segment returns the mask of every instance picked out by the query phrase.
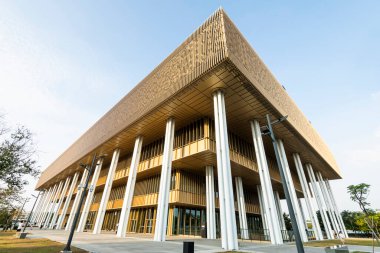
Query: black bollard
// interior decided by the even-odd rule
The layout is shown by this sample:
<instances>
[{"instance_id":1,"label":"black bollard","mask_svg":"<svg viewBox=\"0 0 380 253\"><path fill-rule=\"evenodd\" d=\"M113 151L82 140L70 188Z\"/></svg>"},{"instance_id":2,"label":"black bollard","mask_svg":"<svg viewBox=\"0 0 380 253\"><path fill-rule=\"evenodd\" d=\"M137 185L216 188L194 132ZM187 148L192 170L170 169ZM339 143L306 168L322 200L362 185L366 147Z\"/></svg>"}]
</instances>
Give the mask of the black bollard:
<instances>
[{"instance_id":1,"label":"black bollard","mask_svg":"<svg viewBox=\"0 0 380 253\"><path fill-rule=\"evenodd\" d=\"M183 244L183 253L194 253L194 242L192 241L184 241Z\"/></svg>"}]
</instances>

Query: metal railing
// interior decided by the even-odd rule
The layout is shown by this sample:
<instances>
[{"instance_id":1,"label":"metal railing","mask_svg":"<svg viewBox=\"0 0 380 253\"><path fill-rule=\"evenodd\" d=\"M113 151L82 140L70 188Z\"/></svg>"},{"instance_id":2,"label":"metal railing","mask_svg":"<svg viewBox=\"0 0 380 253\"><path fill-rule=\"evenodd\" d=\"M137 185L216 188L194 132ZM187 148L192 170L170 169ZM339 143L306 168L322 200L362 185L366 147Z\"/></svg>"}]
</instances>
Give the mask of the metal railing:
<instances>
[{"instance_id":1,"label":"metal railing","mask_svg":"<svg viewBox=\"0 0 380 253\"><path fill-rule=\"evenodd\" d=\"M284 242L291 242L295 241L295 238L293 230L281 230L282 237ZM316 238L314 232L315 231L307 230L306 231L306 235L307 233L308 240L316 240Z\"/></svg>"},{"instance_id":2,"label":"metal railing","mask_svg":"<svg viewBox=\"0 0 380 253\"><path fill-rule=\"evenodd\" d=\"M239 233L238 234L238 238L242 240L246 240L253 241L253 240L258 241L270 241L269 229L240 229ZM247 234L248 236L248 238L246 238L242 237L242 234ZM245 231L248 233L241 233Z\"/></svg>"}]
</instances>

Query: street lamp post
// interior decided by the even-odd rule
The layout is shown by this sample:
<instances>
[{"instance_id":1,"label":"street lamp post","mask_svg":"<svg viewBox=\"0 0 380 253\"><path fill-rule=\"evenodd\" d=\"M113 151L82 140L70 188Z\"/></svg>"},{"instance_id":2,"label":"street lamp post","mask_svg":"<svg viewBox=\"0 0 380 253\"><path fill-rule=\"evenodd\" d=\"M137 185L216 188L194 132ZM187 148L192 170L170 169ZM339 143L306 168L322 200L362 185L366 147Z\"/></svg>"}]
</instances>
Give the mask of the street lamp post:
<instances>
[{"instance_id":1,"label":"street lamp post","mask_svg":"<svg viewBox=\"0 0 380 253\"><path fill-rule=\"evenodd\" d=\"M286 120L287 116L281 118L273 122L272 123L269 114L266 115L267 122L266 131L263 132L263 135L269 135L272 141L274 148L276 159L278 166L285 195L290 217L295 238L296 245L298 253L304 253L304 249L297 223L294 211L294 209L291 202L289 189L286 183L285 176L279 153L278 152L277 143L274 132L273 131L272 125L275 124L279 123L285 120Z\"/></svg>"},{"instance_id":2,"label":"street lamp post","mask_svg":"<svg viewBox=\"0 0 380 253\"><path fill-rule=\"evenodd\" d=\"M35 207L37 201L41 193L41 192L40 190L37 196L31 195L36 198L35 202L34 203L30 213L29 212L28 218L24 227L22 233L25 233L26 227L28 226L28 222L29 223ZM20 236L20 239L24 239L26 237L21 238L21 234Z\"/></svg>"},{"instance_id":3,"label":"street lamp post","mask_svg":"<svg viewBox=\"0 0 380 253\"><path fill-rule=\"evenodd\" d=\"M88 185L89 180L93 172L96 159L98 158L96 154L94 154L91 165L92 166L84 165L81 166L85 166L85 169L88 169L89 173L88 174L85 182L85 186L83 188L82 194L77 209L72 225L67 243L65 247L61 253L71 253L71 245L75 229L79 216L80 211L82 206Z\"/></svg>"}]
</instances>

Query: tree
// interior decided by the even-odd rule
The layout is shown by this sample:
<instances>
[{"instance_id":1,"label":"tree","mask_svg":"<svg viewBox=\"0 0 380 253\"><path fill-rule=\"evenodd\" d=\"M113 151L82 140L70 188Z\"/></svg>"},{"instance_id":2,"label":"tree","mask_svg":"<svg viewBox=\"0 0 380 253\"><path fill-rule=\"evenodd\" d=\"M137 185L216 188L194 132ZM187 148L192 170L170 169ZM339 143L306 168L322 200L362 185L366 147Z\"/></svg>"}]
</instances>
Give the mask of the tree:
<instances>
[{"instance_id":1,"label":"tree","mask_svg":"<svg viewBox=\"0 0 380 253\"><path fill-rule=\"evenodd\" d=\"M354 231L360 231L360 229L358 225L356 223L357 218L363 214L361 212L357 212L345 210L341 212L341 216L343 221L346 228L347 229Z\"/></svg>"},{"instance_id":2,"label":"tree","mask_svg":"<svg viewBox=\"0 0 380 253\"><path fill-rule=\"evenodd\" d=\"M3 118L0 114L0 209L8 210L10 207L14 208L15 201L20 200L20 194L24 187L28 182L25 177L28 175L35 177L39 175L39 171L36 160L36 151L32 133L27 128L20 126L14 129L8 128L4 122Z\"/></svg>"},{"instance_id":3,"label":"tree","mask_svg":"<svg viewBox=\"0 0 380 253\"><path fill-rule=\"evenodd\" d=\"M362 211L364 215L363 220L369 229L373 234L377 241L378 244L379 242L379 231L377 227L377 223L375 226L375 224L372 220L376 214L374 211L369 208L371 204L367 201L369 192L370 192L370 186L369 184L361 183L362 184L354 185L349 185L347 188L348 192L350 195L351 200L352 200L360 205L359 206ZM358 226L361 223L357 223Z\"/></svg>"},{"instance_id":4,"label":"tree","mask_svg":"<svg viewBox=\"0 0 380 253\"><path fill-rule=\"evenodd\" d=\"M7 129L0 120L0 141L1 139L0 148L0 182L2 188L13 188L21 190L27 182L23 176L28 175L37 176L39 172L36 165L35 154L35 150L33 142L32 133L26 128L21 126L10 133L11 130Z\"/></svg>"},{"instance_id":5,"label":"tree","mask_svg":"<svg viewBox=\"0 0 380 253\"><path fill-rule=\"evenodd\" d=\"M12 216L13 218L16 214L17 210L18 209L10 208L2 207L4 208L0 208L0 227L3 227L5 231L8 228L10 228L12 223Z\"/></svg>"}]
</instances>

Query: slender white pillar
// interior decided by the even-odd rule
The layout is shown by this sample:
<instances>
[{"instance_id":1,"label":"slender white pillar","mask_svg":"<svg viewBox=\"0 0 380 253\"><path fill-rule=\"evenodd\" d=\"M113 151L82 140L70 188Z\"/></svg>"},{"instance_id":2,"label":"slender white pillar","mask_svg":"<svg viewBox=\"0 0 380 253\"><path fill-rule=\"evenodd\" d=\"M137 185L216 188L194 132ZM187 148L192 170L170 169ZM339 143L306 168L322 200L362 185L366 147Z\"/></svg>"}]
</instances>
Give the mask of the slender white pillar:
<instances>
[{"instance_id":1,"label":"slender white pillar","mask_svg":"<svg viewBox=\"0 0 380 253\"><path fill-rule=\"evenodd\" d=\"M52 202L56 193L58 186L58 184L55 184L53 189L49 197L46 208L43 215L40 226L46 227L47 218L49 215L52 204Z\"/></svg>"},{"instance_id":2,"label":"slender white pillar","mask_svg":"<svg viewBox=\"0 0 380 253\"><path fill-rule=\"evenodd\" d=\"M79 176L79 172L76 172L73 177L65 202L61 212L61 215L59 216L56 229L61 229L62 227L63 222L65 218L67 211L69 205L72 197L73 192L77 184L77 181Z\"/></svg>"},{"instance_id":3,"label":"slender white pillar","mask_svg":"<svg viewBox=\"0 0 380 253\"><path fill-rule=\"evenodd\" d=\"M88 171L86 168L83 172L81 180L77 188L78 188L74 201L71 208L70 214L67 221L65 229L66 231L70 230L71 226L75 216L79 203L85 182L88 175Z\"/></svg>"},{"instance_id":4,"label":"slender white pillar","mask_svg":"<svg viewBox=\"0 0 380 253\"><path fill-rule=\"evenodd\" d=\"M52 199L50 209L48 212L47 218L46 219L44 223L44 228L49 228L49 224L50 226L52 216L55 210L56 204L56 200L57 202L58 197L61 192L63 185L63 181L60 181L58 185L58 187L55 193L53 198Z\"/></svg>"},{"instance_id":5,"label":"slender white pillar","mask_svg":"<svg viewBox=\"0 0 380 253\"><path fill-rule=\"evenodd\" d=\"M123 204L119 221L118 226L117 237L125 237L127 229L131 207L131 205L133 198L136 180L137 171L141 155L142 145L144 137L140 136L136 138L129 172L128 180L126 186Z\"/></svg>"},{"instance_id":6,"label":"slender white pillar","mask_svg":"<svg viewBox=\"0 0 380 253\"><path fill-rule=\"evenodd\" d=\"M231 166L229 154L228 134L226 116L224 95L221 90L217 90L213 95L214 103L214 113L215 123L216 143L221 143L217 146L216 155L219 159L217 157L218 166L218 179L221 172L222 182L218 182L219 187L223 183L223 187L218 189L223 192L224 202L221 203L220 210L224 208L225 219L220 221L225 223L225 227L226 235L222 234L225 238L226 242L222 237L222 248L224 245L226 250L238 250L237 232L234 199L231 170Z\"/></svg>"},{"instance_id":7,"label":"slender white pillar","mask_svg":"<svg viewBox=\"0 0 380 253\"><path fill-rule=\"evenodd\" d=\"M323 236L316 213L316 210L314 206L312 201L312 197L304 171L299 154L295 153L293 156L297 172L301 186L302 190L304 194L305 201L309 216L312 222L312 226L317 240L324 240Z\"/></svg>"},{"instance_id":8,"label":"slender white pillar","mask_svg":"<svg viewBox=\"0 0 380 253\"><path fill-rule=\"evenodd\" d=\"M163 157L161 173L158 201L156 220L155 232L154 237L154 241L165 241L166 235L167 219L168 215L169 203L169 194L171 173L172 167L173 145L175 129L175 120L172 118L168 118L166 125L166 129L164 145Z\"/></svg>"},{"instance_id":9,"label":"slender white pillar","mask_svg":"<svg viewBox=\"0 0 380 253\"><path fill-rule=\"evenodd\" d=\"M215 199L214 178L214 171L213 166L206 166L205 170L206 174L206 208L207 234L207 238L210 239L216 239L216 224L215 203Z\"/></svg>"},{"instance_id":10,"label":"slender white pillar","mask_svg":"<svg viewBox=\"0 0 380 253\"><path fill-rule=\"evenodd\" d=\"M38 226L42 225L41 224L42 218L43 218L45 214L46 208L50 199L50 197L54 188L54 186L51 186L49 189L47 195L46 193L46 198L45 198L42 206L41 211L38 218L37 219Z\"/></svg>"},{"instance_id":11,"label":"slender white pillar","mask_svg":"<svg viewBox=\"0 0 380 253\"><path fill-rule=\"evenodd\" d=\"M285 182L288 186L291 203L293 207L295 216L297 221L298 228L303 242L307 242L308 240L307 233L306 235L306 230L299 206L297 197L293 181L290 170L285 151L284 146L282 140L278 139L277 141L277 145L283 169L284 169Z\"/></svg>"},{"instance_id":12,"label":"slender white pillar","mask_svg":"<svg viewBox=\"0 0 380 253\"><path fill-rule=\"evenodd\" d=\"M348 238L348 234L345 227L343 220L337 205L336 202L335 198L330 185L329 180L326 179L325 181L329 195L330 195L336 216L340 224L341 229L342 227L342 232L343 232L346 238Z\"/></svg>"},{"instance_id":13,"label":"slender white pillar","mask_svg":"<svg viewBox=\"0 0 380 253\"><path fill-rule=\"evenodd\" d=\"M222 173L223 168L222 161L220 153L221 148L220 133L220 127L219 129L220 121L218 115L218 100L216 95L213 96L214 104L214 110L215 132L215 136L217 140L216 143L216 150L217 156L216 154L217 166L218 188L219 200L220 222L220 228L221 244L223 249L228 249L227 240L227 228L225 200L224 192L225 192L224 188L225 184L224 185L223 171Z\"/></svg>"},{"instance_id":14,"label":"slender white pillar","mask_svg":"<svg viewBox=\"0 0 380 253\"><path fill-rule=\"evenodd\" d=\"M35 204L35 207L32 213L29 214L30 218L30 224L34 224L34 221L39 209L39 207L41 204L42 199L44 198L44 193L46 192L42 191L42 193L39 193L38 197Z\"/></svg>"},{"instance_id":15,"label":"slender white pillar","mask_svg":"<svg viewBox=\"0 0 380 253\"><path fill-rule=\"evenodd\" d=\"M53 186L49 188L48 192L44 201L43 206L41 210L40 214L37 220L38 226L41 226L43 218L44 218L48 204L49 204L49 201L53 190L55 186Z\"/></svg>"},{"instance_id":16,"label":"slender white pillar","mask_svg":"<svg viewBox=\"0 0 380 253\"><path fill-rule=\"evenodd\" d=\"M341 232L342 232L346 238L346 234L345 227L341 219L341 215L340 217L339 212L336 211L336 207L334 202L333 195L330 194L329 186L326 179L323 179L322 175L321 174L321 178L323 182L324 188L325 191L330 203L330 212L333 217L335 220L337 226L337 230L336 232L338 235L340 231Z\"/></svg>"},{"instance_id":17,"label":"slender white pillar","mask_svg":"<svg viewBox=\"0 0 380 253\"><path fill-rule=\"evenodd\" d=\"M283 237L283 239L289 240L289 236L287 231L286 226L282 209L280 200L279 193L278 191L274 191L275 200L276 208L277 210L280 223L281 229L282 230L281 233Z\"/></svg>"},{"instance_id":18,"label":"slender white pillar","mask_svg":"<svg viewBox=\"0 0 380 253\"><path fill-rule=\"evenodd\" d=\"M267 219L268 221L268 215L266 212L267 208L265 207L265 203L263 199L262 185L257 185L257 189L259 202L260 212L261 214L263 233L266 239L269 235L269 237L272 242L273 238L270 238L270 236L268 224Z\"/></svg>"},{"instance_id":19,"label":"slender white pillar","mask_svg":"<svg viewBox=\"0 0 380 253\"><path fill-rule=\"evenodd\" d=\"M303 209L301 198L298 198L299 209L300 209L302 220L304 223L305 231L308 231L308 229L306 217L304 211L304 207ZM307 235L308 237L308 234Z\"/></svg>"},{"instance_id":20,"label":"slender white pillar","mask_svg":"<svg viewBox=\"0 0 380 253\"><path fill-rule=\"evenodd\" d=\"M261 185L263 207L265 208L266 220L272 245L273 244L283 244L283 240L281 232L280 223L276 208L270 175L263 142L262 137L260 126L258 120L250 121L253 138L254 145L258 168Z\"/></svg>"},{"instance_id":21,"label":"slender white pillar","mask_svg":"<svg viewBox=\"0 0 380 253\"><path fill-rule=\"evenodd\" d=\"M329 239L334 239L334 236L332 232L330 222L327 215L326 211L324 207L322 196L319 186L317 184L314 172L312 167L311 164L306 164L306 168L308 172L309 178L311 182L311 185L313 189L313 193L317 203L322 219L327 237Z\"/></svg>"},{"instance_id":22,"label":"slender white pillar","mask_svg":"<svg viewBox=\"0 0 380 253\"><path fill-rule=\"evenodd\" d=\"M61 192L58 192L58 198L60 193L60 197L55 211L52 212L54 212L52 220L49 227L51 229L53 229L56 224L56 223L58 216L59 211L61 206L63 202L63 200L66 194L69 183L70 183L71 177L67 177L65 181L65 183L63 188Z\"/></svg>"},{"instance_id":23,"label":"slender white pillar","mask_svg":"<svg viewBox=\"0 0 380 253\"><path fill-rule=\"evenodd\" d=\"M278 215L280 223L281 229L282 231L286 230L286 227L284 218L282 209L280 200L279 193L278 191L274 191L275 202Z\"/></svg>"},{"instance_id":24,"label":"slender white pillar","mask_svg":"<svg viewBox=\"0 0 380 253\"><path fill-rule=\"evenodd\" d=\"M106 211L107 205L112 187L115 171L117 167L120 154L120 149L115 149L113 153L112 161L111 162L107 177L106 183L104 187L102 198L99 206L95 223L93 231L93 234L100 234Z\"/></svg>"},{"instance_id":25,"label":"slender white pillar","mask_svg":"<svg viewBox=\"0 0 380 253\"><path fill-rule=\"evenodd\" d=\"M82 210L81 216L77 227L77 232L83 232L85 227L87 223L87 219L91 205L93 201L93 197L95 192L96 185L98 180L101 169L102 168L103 158L100 158L97 162L92 178L91 183L88 189L86 200Z\"/></svg>"},{"instance_id":26,"label":"slender white pillar","mask_svg":"<svg viewBox=\"0 0 380 253\"><path fill-rule=\"evenodd\" d=\"M330 220L334 229L335 233L338 234L341 229L337 221L329 195L327 191L327 189L321 173L319 171L315 173L320 186L323 197L324 198L326 207L330 217Z\"/></svg>"},{"instance_id":27,"label":"slender white pillar","mask_svg":"<svg viewBox=\"0 0 380 253\"><path fill-rule=\"evenodd\" d=\"M46 211L43 219L41 223L42 223L43 228L47 228L47 224L49 223L50 218L51 210L54 206L54 203L58 188L61 184L61 182L60 182L56 184L55 184L47 206L46 209Z\"/></svg>"},{"instance_id":28,"label":"slender white pillar","mask_svg":"<svg viewBox=\"0 0 380 253\"><path fill-rule=\"evenodd\" d=\"M240 232L242 240L243 239L248 239L249 237L249 233L248 228L246 211L245 202L244 192L243 187L242 178L240 177L235 177L235 182L237 199L239 216Z\"/></svg>"},{"instance_id":29,"label":"slender white pillar","mask_svg":"<svg viewBox=\"0 0 380 253\"><path fill-rule=\"evenodd\" d=\"M48 192L48 190L46 190L42 192L39 202L34 211L34 214L31 221L34 225L36 223L39 216L41 212L42 207L44 203L46 196Z\"/></svg>"}]
</instances>

